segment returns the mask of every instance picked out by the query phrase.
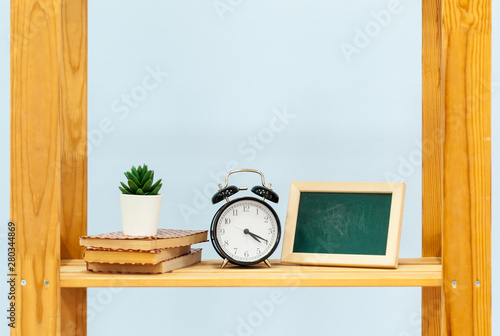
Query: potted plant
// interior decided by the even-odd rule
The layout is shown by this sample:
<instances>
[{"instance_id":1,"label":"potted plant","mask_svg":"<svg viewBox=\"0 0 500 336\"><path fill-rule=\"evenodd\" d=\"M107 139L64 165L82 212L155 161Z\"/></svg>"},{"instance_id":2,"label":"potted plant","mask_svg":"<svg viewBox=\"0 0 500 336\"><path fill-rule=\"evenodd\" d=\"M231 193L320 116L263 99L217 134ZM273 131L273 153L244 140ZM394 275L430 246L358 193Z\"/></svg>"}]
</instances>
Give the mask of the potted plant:
<instances>
[{"instance_id":1,"label":"potted plant","mask_svg":"<svg viewBox=\"0 0 500 336\"><path fill-rule=\"evenodd\" d=\"M122 220L123 232L125 235L138 236L154 236L157 232L161 205L162 195L158 193L162 186L161 179L153 184L154 175L154 171L148 169L147 165L145 164L136 168L132 166L131 170L124 173L127 179L127 183L120 182L119 188L122 193L120 197Z\"/></svg>"}]
</instances>

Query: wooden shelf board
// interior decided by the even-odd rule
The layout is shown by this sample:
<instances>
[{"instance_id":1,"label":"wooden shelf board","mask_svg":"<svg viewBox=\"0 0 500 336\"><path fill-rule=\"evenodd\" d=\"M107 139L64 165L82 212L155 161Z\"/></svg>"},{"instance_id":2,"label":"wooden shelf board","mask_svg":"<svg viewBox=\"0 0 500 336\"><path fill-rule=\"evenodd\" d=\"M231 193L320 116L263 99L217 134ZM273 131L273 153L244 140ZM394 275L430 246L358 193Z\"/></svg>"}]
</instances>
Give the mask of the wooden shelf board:
<instances>
[{"instance_id":1,"label":"wooden shelf board","mask_svg":"<svg viewBox=\"0 0 500 336\"><path fill-rule=\"evenodd\" d=\"M398 269L353 268L347 267L304 266L280 264L279 260L271 260L273 267L269 268L263 264L245 268L229 265L224 269L220 269L221 260L205 260L195 265L163 274L119 274L97 273L87 271L83 260L77 259L71 259L61 260L61 288L107 287L395 287L406 287L410 286L423 287L437 287L442 285L442 269L440 260L436 258L414 258L400 260Z\"/></svg>"}]
</instances>

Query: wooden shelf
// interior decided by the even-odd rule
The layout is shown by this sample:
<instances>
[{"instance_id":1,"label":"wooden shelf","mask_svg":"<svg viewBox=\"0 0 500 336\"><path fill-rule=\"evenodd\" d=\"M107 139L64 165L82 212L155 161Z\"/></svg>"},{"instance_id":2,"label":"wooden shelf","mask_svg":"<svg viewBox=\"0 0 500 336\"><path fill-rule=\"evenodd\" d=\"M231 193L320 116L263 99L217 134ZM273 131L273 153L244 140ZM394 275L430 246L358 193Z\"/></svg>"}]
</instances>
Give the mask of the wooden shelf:
<instances>
[{"instance_id":1,"label":"wooden shelf","mask_svg":"<svg viewBox=\"0 0 500 336\"><path fill-rule=\"evenodd\" d=\"M393 286L422 286L422 336L461 335L491 335L491 171L491 82L492 0L472 0L468 1L444 0L422 0L422 256L442 256L443 261L424 259L400 260L401 266L396 270L365 269L276 265L271 269L218 268L219 261L205 261L198 265L161 275L113 275L88 273L80 257L82 252L77 238L87 234L88 99L88 0L48 1L20 0L11 2L11 106L10 141L11 155L10 218L14 220L16 243L16 262L15 301L15 328L10 329L11 335L78 335L87 336L87 314L82 313L87 307L87 287L110 286Z\"/></svg>"},{"instance_id":2,"label":"wooden shelf","mask_svg":"<svg viewBox=\"0 0 500 336\"><path fill-rule=\"evenodd\" d=\"M439 258L414 258L412 259L400 259L398 269L354 268L286 265L280 264L278 260L271 260L273 267L268 269L264 264L245 268L229 265L224 269L220 269L221 260L205 260L195 265L164 274L152 275L120 274L95 273L86 271L85 262L79 259L67 259L61 261L60 284L62 288L104 287L376 287L412 286L423 287L437 287L442 285L442 266Z\"/></svg>"}]
</instances>

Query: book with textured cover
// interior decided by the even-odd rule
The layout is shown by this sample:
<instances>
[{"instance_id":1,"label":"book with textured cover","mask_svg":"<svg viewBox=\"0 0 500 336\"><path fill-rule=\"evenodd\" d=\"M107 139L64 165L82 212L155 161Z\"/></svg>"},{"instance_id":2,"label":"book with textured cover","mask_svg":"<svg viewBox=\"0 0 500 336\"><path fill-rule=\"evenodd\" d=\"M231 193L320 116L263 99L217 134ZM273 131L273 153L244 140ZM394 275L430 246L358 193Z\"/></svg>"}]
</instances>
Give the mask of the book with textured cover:
<instances>
[{"instance_id":1,"label":"book with textured cover","mask_svg":"<svg viewBox=\"0 0 500 336\"><path fill-rule=\"evenodd\" d=\"M143 265L121 264L99 263L91 262L87 263L87 270L94 272L119 273L149 274L165 273L191 265L201 261L201 249L192 249L190 253L163 261L154 265Z\"/></svg>"},{"instance_id":2,"label":"book with textured cover","mask_svg":"<svg viewBox=\"0 0 500 336\"><path fill-rule=\"evenodd\" d=\"M87 262L110 263L137 264L156 264L168 259L187 254L191 251L191 245L183 246L170 248L150 250L148 251L124 249L107 249L90 247L84 251L84 260Z\"/></svg>"},{"instance_id":3,"label":"book with textured cover","mask_svg":"<svg viewBox=\"0 0 500 336\"><path fill-rule=\"evenodd\" d=\"M82 246L98 248L119 249L140 250L146 251L190 245L207 241L207 230L187 230L165 229L159 228L156 236L142 237L124 235L122 232L114 232L80 237L80 245Z\"/></svg>"}]
</instances>

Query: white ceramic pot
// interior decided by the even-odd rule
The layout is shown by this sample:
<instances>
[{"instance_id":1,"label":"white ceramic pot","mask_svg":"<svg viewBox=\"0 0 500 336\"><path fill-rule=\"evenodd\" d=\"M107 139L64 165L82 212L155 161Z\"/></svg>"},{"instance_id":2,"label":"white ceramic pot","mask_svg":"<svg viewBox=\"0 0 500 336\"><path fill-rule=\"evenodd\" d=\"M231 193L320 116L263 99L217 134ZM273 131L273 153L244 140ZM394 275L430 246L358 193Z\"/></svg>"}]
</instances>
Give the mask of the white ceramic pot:
<instances>
[{"instance_id":1,"label":"white ceramic pot","mask_svg":"<svg viewBox=\"0 0 500 336\"><path fill-rule=\"evenodd\" d=\"M153 236L157 234L161 205L162 195L138 195L120 194L121 211L123 232L125 235L138 236Z\"/></svg>"}]
</instances>

